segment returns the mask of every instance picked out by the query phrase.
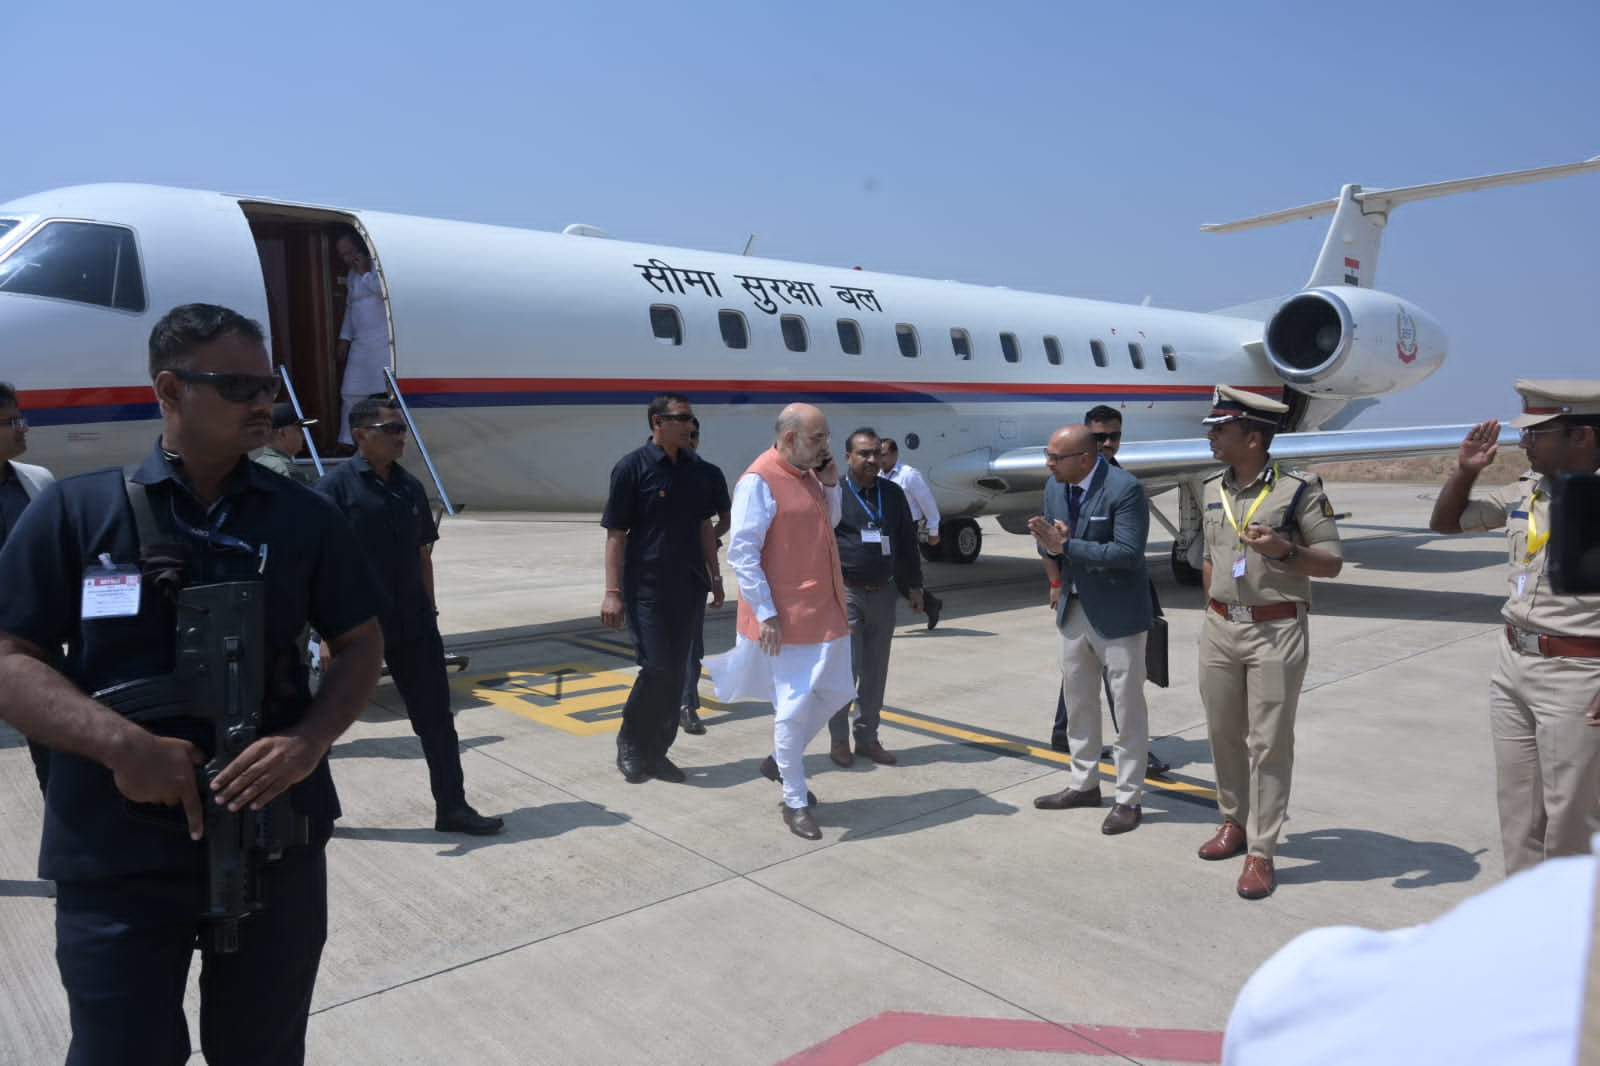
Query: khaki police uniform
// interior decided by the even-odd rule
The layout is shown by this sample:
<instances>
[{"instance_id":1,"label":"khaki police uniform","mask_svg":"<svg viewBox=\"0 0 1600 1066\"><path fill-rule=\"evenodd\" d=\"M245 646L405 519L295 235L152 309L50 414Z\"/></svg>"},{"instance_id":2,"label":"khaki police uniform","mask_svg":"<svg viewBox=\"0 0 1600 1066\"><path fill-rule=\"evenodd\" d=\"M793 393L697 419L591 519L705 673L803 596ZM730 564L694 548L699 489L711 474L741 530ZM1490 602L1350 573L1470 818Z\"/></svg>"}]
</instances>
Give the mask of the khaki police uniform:
<instances>
[{"instance_id":1,"label":"khaki police uniform","mask_svg":"<svg viewBox=\"0 0 1600 1066\"><path fill-rule=\"evenodd\" d=\"M1307 612L1310 600L1310 578L1243 545L1239 532L1252 523L1269 526L1296 544L1341 556L1342 550L1332 507L1317 476L1268 460L1261 474L1247 485L1237 485L1227 469L1205 481L1203 495L1203 557L1212 564L1207 605L1200 639L1199 684L1213 757L1221 816L1245 829L1250 855L1271 859L1287 810L1293 763L1294 720L1308 658ZM1244 576L1234 577L1235 560L1244 559Z\"/></svg>"},{"instance_id":2,"label":"khaki police uniform","mask_svg":"<svg viewBox=\"0 0 1600 1066\"><path fill-rule=\"evenodd\" d=\"M1550 480L1530 471L1516 482L1470 499L1458 520L1463 533L1506 529L1508 555L1507 600L1501 611L1507 629L1498 643L1497 662L1490 684L1490 720L1497 770L1497 799L1507 875L1551 857L1589 854L1590 819L1600 814L1600 728L1586 725L1585 711L1600 688L1600 596L1557 596L1546 576L1546 543L1550 529ZM1533 426L1569 411L1564 408L1539 418L1541 387L1568 383L1517 382L1528 412L1511 425Z\"/></svg>"}]
</instances>

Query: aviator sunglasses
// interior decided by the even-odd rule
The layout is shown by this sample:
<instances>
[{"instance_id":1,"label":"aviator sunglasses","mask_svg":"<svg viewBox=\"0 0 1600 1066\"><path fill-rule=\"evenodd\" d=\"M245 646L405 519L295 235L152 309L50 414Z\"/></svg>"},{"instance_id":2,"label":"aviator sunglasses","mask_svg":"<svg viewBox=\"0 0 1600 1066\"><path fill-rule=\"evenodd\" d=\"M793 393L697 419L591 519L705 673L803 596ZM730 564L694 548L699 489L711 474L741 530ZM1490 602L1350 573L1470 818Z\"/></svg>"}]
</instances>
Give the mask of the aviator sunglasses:
<instances>
[{"instance_id":1,"label":"aviator sunglasses","mask_svg":"<svg viewBox=\"0 0 1600 1066\"><path fill-rule=\"evenodd\" d=\"M281 386L279 374L275 371L269 375L256 375L237 373L172 369L172 373L181 381L187 384L208 384L214 387L220 397L229 403L247 403L261 396L271 399L275 397Z\"/></svg>"}]
</instances>

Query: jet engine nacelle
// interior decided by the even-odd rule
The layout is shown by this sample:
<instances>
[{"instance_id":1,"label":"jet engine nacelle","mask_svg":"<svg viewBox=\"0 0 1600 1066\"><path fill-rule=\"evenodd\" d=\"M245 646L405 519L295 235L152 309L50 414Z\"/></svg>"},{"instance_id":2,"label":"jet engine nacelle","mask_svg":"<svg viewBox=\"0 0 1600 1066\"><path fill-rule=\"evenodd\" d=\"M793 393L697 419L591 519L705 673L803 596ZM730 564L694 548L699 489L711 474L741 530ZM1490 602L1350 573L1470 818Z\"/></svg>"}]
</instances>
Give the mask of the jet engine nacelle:
<instances>
[{"instance_id":1,"label":"jet engine nacelle","mask_svg":"<svg viewBox=\"0 0 1600 1066\"><path fill-rule=\"evenodd\" d=\"M1286 300L1268 322L1264 337L1264 352L1278 374L1297 390L1311 395L1354 399L1386 394L1419 382L1443 364L1447 346L1443 330L1431 316L1404 300L1374 289L1310 288Z\"/></svg>"}]
</instances>

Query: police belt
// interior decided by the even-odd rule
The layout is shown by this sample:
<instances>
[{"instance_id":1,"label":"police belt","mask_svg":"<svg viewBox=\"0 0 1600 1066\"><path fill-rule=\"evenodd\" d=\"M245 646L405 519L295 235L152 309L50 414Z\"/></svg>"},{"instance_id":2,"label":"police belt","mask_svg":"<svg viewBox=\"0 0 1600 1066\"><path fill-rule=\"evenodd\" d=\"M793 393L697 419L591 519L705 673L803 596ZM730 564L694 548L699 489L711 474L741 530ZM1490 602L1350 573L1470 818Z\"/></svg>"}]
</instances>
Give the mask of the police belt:
<instances>
[{"instance_id":1,"label":"police belt","mask_svg":"<svg viewBox=\"0 0 1600 1066\"><path fill-rule=\"evenodd\" d=\"M845 576L844 583L847 587L868 592L876 592L884 588L887 583L886 581L881 581L877 583L868 583L855 580Z\"/></svg>"},{"instance_id":2,"label":"police belt","mask_svg":"<svg viewBox=\"0 0 1600 1066\"><path fill-rule=\"evenodd\" d=\"M1516 627L1508 623L1504 628L1509 645L1521 654L1548 657L1570 657L1585 658L1600 657L1600 638L1564 636L1544 634Z\"/></svg>"},{"instance_id":3,"label":"police belt","mask_svg":"<svg viewBox=\"0 0 1600 1066\"><path fill-rule=\"evenodd\" d=\"M1238 623L1275 621L1292 618L1298 614L1300 604L1296 602L1287 602L1256 606L1237 604L1228 604L1211 598L1208 602L1209 609L1230 621Z\"/></svg>"}]
</instances>

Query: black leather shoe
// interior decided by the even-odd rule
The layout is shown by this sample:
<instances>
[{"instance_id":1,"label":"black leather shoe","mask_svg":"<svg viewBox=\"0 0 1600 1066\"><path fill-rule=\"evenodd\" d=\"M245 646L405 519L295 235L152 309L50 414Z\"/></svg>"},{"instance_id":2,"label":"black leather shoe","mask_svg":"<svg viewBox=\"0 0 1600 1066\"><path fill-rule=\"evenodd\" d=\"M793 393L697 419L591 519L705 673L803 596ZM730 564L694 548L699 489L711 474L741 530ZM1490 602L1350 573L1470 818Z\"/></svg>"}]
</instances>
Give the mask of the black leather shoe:
<instances>
[{"instance_id":1,"label":"black leather shoe","mask_svg":"<svg viewBox=\"0 0 1600 1066\"><path fill-rule=\"evenodd\" d=\"M1065 737L1052 736L1050 743L1051 748L1058 752L1070 754L1069 743L1068 739Z\"/></svg>"},{"instance_id":2,"label":"black leather shoe","mask_svg":"<svg viewBox=\"0 0 1600 1066\"><path fill-rule=\"evenodd\" d=\"M683 731L691 735L702 735L706 734L706 728L698 715L697 710L692 707L686 706L681 708L680 717L680 723Z\"/></svg>"},{"instance_id":3,"label":"black leather shoe","mask_svg":"<svg viewBox=\"0 0 1600 1066\"><path fill-rule=\"evenodd\" d=\"M763 776L774 782L781 784L781 774L774 757L770 755L763 760L760 766L760 771ZM808 789L807 794L807 806L816 806L818 801L814 793Z\"/></svg>"},{"instance_id":4,"label":"black leather shoe","mask_svg":"<svg viewBox=\"0 0 1600 1066\"><path fill-rule=\"evenodd\" d=\"M646 762L635 752L619 750L617 758L617 765L627 782L632 784L641 783L649 778L649 773Z\"/></svg>"},{"instance_id":5,"label":"black leather shoe","mask_svg":"<svg viewBox=\"0 0 1600 1066\"><path fill-rule=\"evenodd\" d=\"M796 835L809 840L820 840L822 835L808 808L791 808L786 805L781 805L783 819L790 831Z\"/></svg>"},{"instance_id":6,"label":"black leather shoe","mask_svg":"<svg viewBox=\"0 0 1600 1066\"><path fill-rule=\"evenodd\" d=\"M932 632L937 626L941 617L943 604L941 599L925 590L924 595L924 608L927 618L926 629Z\"/></svg>"},{"instance_id":7,"label":"black leather shoe","mask_svg":"<svg viewBox=\"0 0 1600 1066\"><path fill-rule=\"evenodd\" d=\"M1171 766L1151 751L1147 756L1147 777L1161 778L1166 776L1171 770Z\"/></svg>"},{"instance_id":8,"label":"black leather shoe","mask_svg":"<svg viewBox=\"0 0 1600 1066\"><path fill-rule=\"evenodd\" d=\"M439 812L436 816L435 831L482 836L498 834L503 830L504 824L501 818L483 816L470 807L465 805L449 812Z\"/></svg>"},{"instance_id":9,"label":"black leather shoe","mask_svg":"<svg viewBox=\"0 0 1600 1066\"><path fill-rule=\"evenodd\" d=\"M662 755L655 760L651 770L651 774L661 780L673 783L686 783L687 775L666 756Z\"/></svg>"}]
</instances>

